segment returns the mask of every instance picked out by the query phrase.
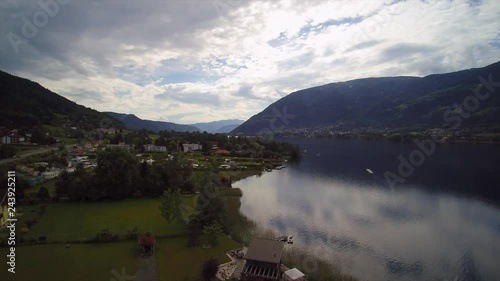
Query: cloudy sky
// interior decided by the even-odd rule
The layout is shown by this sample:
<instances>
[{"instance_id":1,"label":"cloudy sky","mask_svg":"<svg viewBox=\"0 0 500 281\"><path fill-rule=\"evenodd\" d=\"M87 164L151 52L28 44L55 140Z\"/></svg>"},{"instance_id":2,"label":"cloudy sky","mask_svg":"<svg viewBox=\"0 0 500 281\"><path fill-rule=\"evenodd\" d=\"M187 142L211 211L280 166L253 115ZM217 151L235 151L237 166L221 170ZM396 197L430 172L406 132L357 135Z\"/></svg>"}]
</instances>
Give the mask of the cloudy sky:
<instances>
[{"instance_id":1,"label":"cloudy sky","mask_svg":"<svg viewBox=\"0 0 500 281\"><path fill-rule=\"evenodd\" d=\"M0 0L0 69L38 82L47 88L76 102L98 110L137 114L140 118L185 123L235 118L246 119L259 112L273 102L294 91L312 86L364 77L409 75L422 76L484 66L500 60L500 5L498 0L440 1L377 1L369 0L347 1L300 0L52 0Z\"/></svg>"}]
</instances>

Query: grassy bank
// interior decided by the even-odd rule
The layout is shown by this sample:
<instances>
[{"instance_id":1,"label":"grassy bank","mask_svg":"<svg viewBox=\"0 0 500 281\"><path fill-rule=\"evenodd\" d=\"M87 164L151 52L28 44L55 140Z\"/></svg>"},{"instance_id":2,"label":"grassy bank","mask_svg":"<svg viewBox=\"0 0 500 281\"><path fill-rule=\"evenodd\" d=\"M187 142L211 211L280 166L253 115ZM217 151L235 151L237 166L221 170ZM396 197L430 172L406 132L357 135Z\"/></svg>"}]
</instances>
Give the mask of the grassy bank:
<instances>
[{"instance_id":1,"label":"grassy bank","mask_svg":"<svg viewBox=\"0 0 500 281\"><path fill-rule=\"evenodd\" d=\"M113 270L116 270L117 274L121 276L122 268L130 275L134 275L140 265L141 260L138 250L136 241L113 243L99 244L75 244L68 248L61 244L45 245L22 246L16 248L16 273L12 274L7 271L8 265L4 262L1 263L0 270L0 280L11 281L42 281L46 280L57 281L69 281L109 280L114 279ZM5 257L8 253L6 248L0 248L0 256Z\"/></svg>"},{"instance_id":2,"label":"grassy bank","mask_svg":"<svg viewBox=\"0 0 500 281\"><path fill-rule=\"evenodd\" d=\"M219 238L219 244L213 248L205 249L200 246L190 247L186 247L187 239L184 237L171 238L158 240L156 256L158 265L158 269L159 281L196 281L200 280L203 262L211 257L215 258L221 263L229 262L230 260L225 254L228 250L240 247L240 245L228 237L224 235Z\"/></svg>"},{"instance_id":3,"label":"grassy bank","mask_svg":"<svg viewBox=\"0 0 500 281\"><path fill-rule=\"evenodd\" d=\"M25 239L36 239L42 235L47 236L47 241L52 242L74 241L94 237L98 231L108 228L112 233L123 236L126 231L136 226L138 227L139 232L144 232L149 231L158 236L177 235L185 234L185 227L183 224L176 222L167 223L159 211L160 199L130 199L116 202L80 203L53 203L45 205L45 211L41 214L41 205L23 206L23 213L18 222L19 228L26 227L26 221L32 219L36 219L37 221L28 232L24 235ZM193 196L187 196L183 198L188 206L193 204Z\"/></svg>"}]
</instances>

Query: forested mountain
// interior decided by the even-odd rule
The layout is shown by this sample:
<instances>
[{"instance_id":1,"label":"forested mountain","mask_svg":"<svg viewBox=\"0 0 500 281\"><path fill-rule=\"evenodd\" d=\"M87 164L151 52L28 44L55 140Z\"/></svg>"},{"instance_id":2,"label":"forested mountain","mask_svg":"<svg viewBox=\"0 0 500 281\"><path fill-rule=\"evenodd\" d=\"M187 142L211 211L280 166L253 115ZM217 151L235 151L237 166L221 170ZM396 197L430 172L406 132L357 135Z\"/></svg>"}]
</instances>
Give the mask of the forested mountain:
<instances>
[{"instance_id":1,"label":"forested mountain","mask_svg":"<svg viewBox=\"0 0 500 281\"><path fill-rule=\"evenodd\" d=\"M118 120L112 120L106 115L97 111L78 104L63 97L43 87L35 82L0 71L0 126L4 126L8 128L32 128L39 127L43 125L54 125L59 126L64 124L69 126L73 126L88 130L99 127L104 121L108 127L112 125L117 128L124 127Z\"/></svg>"},{"instance_id":2,"label":"forested mountain","mask_svg":"<svg viewBox=\"0 0 500 281\"><path fill-rule=\"evenodd\" d=\"M500 62L482 68L472 69L452 73L431 75L422 78L416 77L399 77L369 78L329 84L299 91L290 94L272 104L263 111L254 116L234 130L233 133L255 134L265 129L280 130L307 128L322 128L329 127L344 130L368 128L382 129L415 128L445 128L456 127L460 118L460 128L491 128L500 126ZM480 96L476 97L475 90L479 90Z\"/></svg>"},{"instance_id":3,"label":"forested mountain","mask_svg":"<svg viewBox=\"0 0 500 281\"><path fill-rule=\"evenodd\" d=\"M126 114L110 112L106 112L104 113L116 119L121 121L128 129L137 130L145 129L156 132L163 131L190 132L195 132L200 131L200 129L191 125L183 125L170 122L144 120L132 114Z\"/></svg>"}]
</instances>

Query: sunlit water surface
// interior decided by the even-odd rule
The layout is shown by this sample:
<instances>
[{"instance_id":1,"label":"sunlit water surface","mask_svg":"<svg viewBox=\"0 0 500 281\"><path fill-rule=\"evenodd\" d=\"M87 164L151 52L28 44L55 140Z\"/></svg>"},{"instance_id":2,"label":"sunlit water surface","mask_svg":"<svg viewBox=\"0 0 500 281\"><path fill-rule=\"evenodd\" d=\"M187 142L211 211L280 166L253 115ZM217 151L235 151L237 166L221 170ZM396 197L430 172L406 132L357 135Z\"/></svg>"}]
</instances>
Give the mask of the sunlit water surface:
<instances>
[{"instance_id":1,"label":"sunlit water surface","mask_svg":"<svg viewBox=\"0 0 500 281\"><path fill-rule=\"evenodd\" d=\"M243 189L242 212L260 226L271 229L278 233L294 235L294 247L303 248L317 256L324 257L342 270L364 280L500 280L500 186L500 166L495 164L500 158L500 147L489 145L455 144L439 145L434 153L427 158L404 183L391 188L387 183L383 175L386 170L398 174L399 155L406 156L417 147L413 144L402 144L389 142L350 140L285 139L300 145L302 151L307 150L299 164L239 181L234 185ZM368 173L366 169L372 170L373 174Z\"/></svg>"}]
</instances>

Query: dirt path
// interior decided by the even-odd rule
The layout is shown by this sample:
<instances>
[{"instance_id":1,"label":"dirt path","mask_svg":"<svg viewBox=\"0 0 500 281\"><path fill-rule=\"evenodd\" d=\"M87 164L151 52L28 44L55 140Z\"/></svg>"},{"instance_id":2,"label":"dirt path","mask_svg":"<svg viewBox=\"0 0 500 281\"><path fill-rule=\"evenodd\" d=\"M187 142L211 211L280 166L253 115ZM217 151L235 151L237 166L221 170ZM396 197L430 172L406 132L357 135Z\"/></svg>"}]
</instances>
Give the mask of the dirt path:
<instances>
[{"instance_id":1,"label":"dirt path","mask_svg":"<svg viewBox=\"0 0 500 281\"><path fill-rule=\"evenodd\" d=\"M158 280L157 269L156 260L154 256L153 254L153 256L146 258L144 258L141 267L135 275L135 277L134 281L156 281Z\"/></svg>"}]
</instances>

